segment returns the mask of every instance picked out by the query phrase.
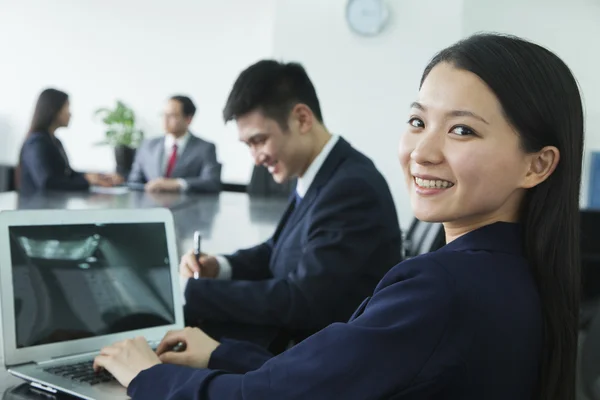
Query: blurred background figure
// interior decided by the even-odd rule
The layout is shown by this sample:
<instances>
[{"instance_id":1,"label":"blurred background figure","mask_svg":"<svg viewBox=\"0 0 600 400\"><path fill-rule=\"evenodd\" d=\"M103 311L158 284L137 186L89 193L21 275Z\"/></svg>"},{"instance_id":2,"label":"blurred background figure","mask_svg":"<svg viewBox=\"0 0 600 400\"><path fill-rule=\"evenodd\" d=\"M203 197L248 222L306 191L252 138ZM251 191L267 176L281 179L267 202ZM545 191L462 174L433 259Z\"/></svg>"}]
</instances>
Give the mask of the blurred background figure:
<instances>
[{"instance_id":1,"label":"blurred background figure","mask_svg":"<svg viewBox=\"0 0 600 400\"><path fill-rule=\"evenodd\" d=\"M164 115L165 136L146 140L138 150L128 180L131 185L144 185L144 189L149 192L188 192L205 193L218 192L221 187L221 164L217 161L216 148L215 144L202 139L191 133L189 129L197 108L188 96L175 95L170 98L166 105Z\"/></svg>"},{"instance_id":2,"label":"blurred background figure","mask_svg":"<svg viewBox=\"0 0 600 400\"><path fill-rule=\"evenodd\" d=\"M17 185L20 192L25 194L40 191L50 190L69 191L81 191L88 190L91 185L103 186L105 187L117 185L123 183L123 178L116 174L81 173L73 170L70 166L69 159L61 142L55 135L57 129L67 127L71 118L69 99L68 95L61 91L51 88L43 91L38 98L30 128L20 152L19 163L17 170Z\"/></svg>"}]
</instances>

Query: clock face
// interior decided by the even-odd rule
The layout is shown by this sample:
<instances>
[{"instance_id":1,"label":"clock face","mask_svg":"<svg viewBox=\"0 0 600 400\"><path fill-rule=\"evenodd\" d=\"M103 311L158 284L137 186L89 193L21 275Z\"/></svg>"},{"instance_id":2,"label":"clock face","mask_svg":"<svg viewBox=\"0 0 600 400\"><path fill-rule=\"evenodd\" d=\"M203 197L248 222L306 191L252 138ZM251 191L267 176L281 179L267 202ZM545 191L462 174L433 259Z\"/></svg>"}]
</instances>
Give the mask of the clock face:
<instances>
[{"instance_id":1,"label":"clock face","mask_svg":"<svg viewBox=\"0 0 600 400\"><path fill-rule=\"evenodd\" d=\"M383 29L387 22L389 14L387 7L383 0L348 0L346 11L346 18L352 30L361 35L368 36L373 36L379 34Z\"/></svg>"}]
</instances>

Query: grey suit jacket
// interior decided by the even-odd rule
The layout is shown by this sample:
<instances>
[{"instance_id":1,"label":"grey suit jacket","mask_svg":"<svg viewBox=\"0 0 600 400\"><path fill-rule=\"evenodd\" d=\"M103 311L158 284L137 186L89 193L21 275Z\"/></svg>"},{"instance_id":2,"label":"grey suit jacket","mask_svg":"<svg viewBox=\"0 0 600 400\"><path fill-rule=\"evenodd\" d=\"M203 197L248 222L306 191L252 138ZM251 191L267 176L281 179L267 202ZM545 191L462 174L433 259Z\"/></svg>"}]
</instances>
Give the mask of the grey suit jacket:
<instances>
[{"instance_id":1,"label":"grey suit jacket","mask_svg":"<svg viewBox=\"0 0 600 400\"><path fill-rule=\"evenodd\" d=\"M191 192L218 192L221 187L221 166L216 157L216 146L212 143L208 142L191 134L189 139L172 172L171 178L184 179L188 185L187 190ZM163 177L164 153L164 137L147 140L138 148L128 182L134 184L143 184L154 179Z\"/></svg>"}]
</instances>

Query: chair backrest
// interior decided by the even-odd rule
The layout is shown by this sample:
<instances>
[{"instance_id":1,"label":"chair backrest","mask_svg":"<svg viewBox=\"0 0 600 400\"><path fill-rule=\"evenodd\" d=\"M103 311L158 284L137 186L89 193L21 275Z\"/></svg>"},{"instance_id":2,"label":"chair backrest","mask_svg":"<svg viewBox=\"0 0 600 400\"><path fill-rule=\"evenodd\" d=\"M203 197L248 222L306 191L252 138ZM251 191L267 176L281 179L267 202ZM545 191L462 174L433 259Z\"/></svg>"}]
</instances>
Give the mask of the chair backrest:
<instances>
[{"instance_id":1,"label":"chair backrest","mask_svg":"<svg viewBox=\"0 0 600 400\"><path fill-rule=\"evenodd\" d=\"M251 179L248 188L248 194L252 196L273 197L282 197L287 198L296 187L296 180L293 179L282 184L275 182L268 170L264 166L260 165L254 167Z\"/></svg>"},{"instance_id":2,"label":"chair backrest","mask_svg":"<svg viewBox=\"0 0 600 400\"><path fill-rule=\"evenodd\" d=\"M15 190L15 167L8 165L0 165L0 192L13 191Z\"/></svg>"},{"instance_id":3,"label":"chair backrest","mask_svg":"<svg viewBox=\"0 0 600 400\"><path fill-rule=\"evenodd\" d=\"M445 232L441 223L430 223L421 221L415 218L413 220L404 240L404 248L405 258L410 258L422 254L437 250L445 245Z\"/></svg>"},{"instance_id":4,"label":"chair backrest","mask_svg":"<svg viewBox=\"0 0 600 400\"><path fill-rule=\"evenodd\" d=\"M580 355L579 367L580 369L581 383L586 394L590 400L600 400L600 309L597 309L596 313L585 336Z\"/></svg>"},{"instance_id":5,"label":"chair backrest","mask_svg":"<svg viewBox=\"0 0 600 400\"><path fill-rule=\"evenodd\" d=\"M223 182L221 186L221 190L225 192L248 193L248 185L242 184L231 183Z\"/></svg>"},{"instance_id":6,"label":"chair backrest","mask_svg":"<svg viewBox=\"0 0 600 400\"><path fill-rule=\"evenodd\" d=\"M599 299L600 293L600 210L583 209L580 211L581 221L581 232L580 236L581 244L582 291L582 299L585 301Z\"/></svg>"}]
</instances>

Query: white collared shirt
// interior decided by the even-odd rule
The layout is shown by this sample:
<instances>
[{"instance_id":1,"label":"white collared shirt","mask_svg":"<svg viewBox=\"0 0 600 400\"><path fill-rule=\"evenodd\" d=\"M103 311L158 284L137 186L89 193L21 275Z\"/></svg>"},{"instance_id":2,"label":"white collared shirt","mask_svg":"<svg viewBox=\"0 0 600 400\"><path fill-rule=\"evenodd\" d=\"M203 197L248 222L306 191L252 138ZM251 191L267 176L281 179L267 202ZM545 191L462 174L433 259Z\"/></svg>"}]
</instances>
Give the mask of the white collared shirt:
<instances>
[{"instance_id":1,"label":"white collared shirt","mask_svg":"<svg viewBox=\"0 0 600 400\"><path fill-rule=\"evenodd\" d=\"M172 154L174 144L178 145L177 146L177 157L179 158L183 152L191 136L189 132L186 132L182 137L176 138L170 134L165 134L164 147L164 152L162 166L163 177L167 170L169 161ZM183 179L177 179L183 191L187 190L188 186L187 182Z\"/></svg>"},{"instance_id":2,"label":"white collared shirt","mask_svg":"<svg viewBox=\"0 0 600 400\"><path fill-rule=\"evenodd\" d=\"M178 145L177 146L177 157L181 156L189 140L190 136L189 132L179 138L175 138L172 134L165 134L164 147L165 153L164 151L163 163L162 168L163 174L166 172L168 165L169 160L171 156L174 144Z\"/></svg>"},{"instance_id":3,"label":"white collared shirt","mask_svg":"<svg viewBox=\"0 0 600 400\"><path fill-rule=\"evenodd\" d=\"M333 135L325 145L321 151L308 167L303 176L298 178L297 182L296 191L301 198L305 197L306 194L319 171L335 145L339 140L339 135ZM232 273L231 263L223 256L220 255L215 257L219 265L219 271L216 279L227 280L231 279ZM180 284L183 295L183 303L185 306L185 290L189 279L180 276Z\"/></svg>"},{"instance_id":4,"label":"white collared shirt","mask_svg":"<svg viewBox=\"0 0 600 400\"><path fill-rule=\"evenodd\" d=\"M316 176L319 171L335 145L339 141L339 136L333 135L328 141L325 145L321 151L308 167L303 176L298 178L297 182L296 191L298 195L302 198L304 198Z\"/></svg>"}]
</instances>

